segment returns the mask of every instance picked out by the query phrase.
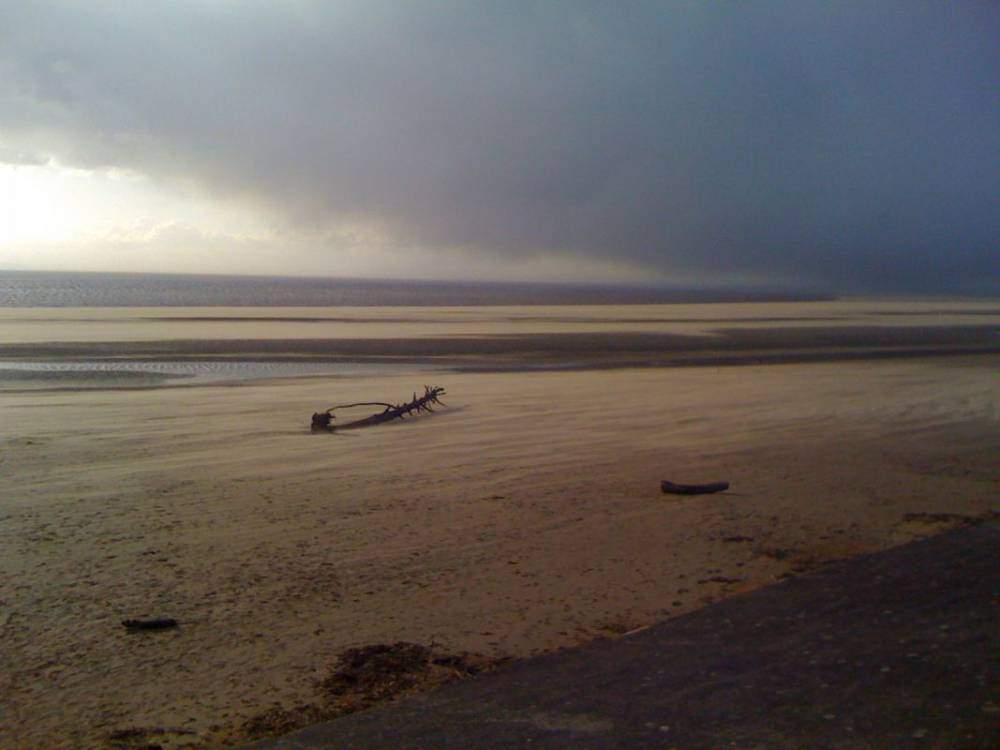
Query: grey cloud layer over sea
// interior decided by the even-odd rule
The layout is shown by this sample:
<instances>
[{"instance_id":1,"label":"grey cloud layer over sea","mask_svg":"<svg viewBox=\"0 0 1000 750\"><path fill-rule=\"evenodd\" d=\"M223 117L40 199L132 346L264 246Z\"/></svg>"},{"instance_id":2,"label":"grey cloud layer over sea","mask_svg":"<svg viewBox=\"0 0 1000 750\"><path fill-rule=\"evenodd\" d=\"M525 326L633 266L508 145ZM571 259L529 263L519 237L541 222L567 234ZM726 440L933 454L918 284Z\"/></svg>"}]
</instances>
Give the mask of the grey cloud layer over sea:
<instances>
[{"instance_id":1,"label":"grey cloud layer over sea","mask_svg":"<svg viewBox=\"0 0 1000 750\"><path fill-rule=\"evenodd\" d=\"M160 179L189 179L213 194L250 202L303 232L351 223L420 247L461 248L522 262L551 251L712 279L811 284L846 291L989 291L998 289L1000 220L1000 5L986 2L622 2L248 2L26 3L3 0L0 10L0 147L25 162L51 156L68 165L129 167Z\"/></svg>"}]
</instances>

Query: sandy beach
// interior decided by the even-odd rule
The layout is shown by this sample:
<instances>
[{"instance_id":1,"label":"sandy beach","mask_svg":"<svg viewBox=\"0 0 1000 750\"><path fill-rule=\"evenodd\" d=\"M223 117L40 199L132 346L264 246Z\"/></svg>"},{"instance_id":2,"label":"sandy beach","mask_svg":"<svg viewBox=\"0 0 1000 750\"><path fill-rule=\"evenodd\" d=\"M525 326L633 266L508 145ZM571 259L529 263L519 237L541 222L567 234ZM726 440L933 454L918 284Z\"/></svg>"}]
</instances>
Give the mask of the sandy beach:
<instances>
[{"instance_id":1,"label":"sandy beach","mask_svg":"<svg viewBox=\"0 0 1000 750\"><path fill-rule=\"evenodd\" d=\"M434 320L400 323L406 312L367 314L366 321L304 323L294 318L345 318L343 311L268 313L266 321L197 320L248 317L245 311L186 311L178 329L159 310L152 323L133 311L4 310L0 316L0 359L51 363L105 358L390 361L410 369L207 383L155 380L120 384L85 373L57 378L5 377L0 383L0 467L4 488L0 516L0 745L15 748L102 747L110 732L136 726L178 729L158 740L164 747L211 746L225 731L270 708L312 701L317 683L346 647L405 640L491 656L522 656L622 633L839 558L893 546L995 512L1000 478L995 304L885 306L873 314L852 303L780 306L659 306L657 310L530 311L520 320L487 312L424 312ZM344 433L309 434L310 414L341 402L403 399L426 383L447 387L447 408L403 422ZM728 480L730 493L681 499L659 493L662 479L684 482ZM182 626L161 634L129 634L119 622L131 617L174 617Z\"/></svg>"},{"instance_id":2,"label":"sandy beach","mask_svg":"<svg viewBox=\"0 0 1000 750\"><path fill-rule=\"evenodd\" d=\"M534 3L196 2L3 2L0 30L0 750L247 750L259 741L288 745L301 727L365 716L377 705L475 688L531 663L577 653L580 694L602 685L585 655L740 604L744 595L767 600L877 552L995 529L1000 522L1000 210L998 74L999 3ZM536 743L504 714L521 746L561 748L597 721L593 750L686 747L661 731L677 715L702 724L671 691L689 683L662 652L644 706L619 693L623 718L533 716L548 740ZM794 680L765 696L751 673L738 685L721 658L702 661L721 714L737 696L762 725ZM912 748L979 730L1000 704L961 687L988 678L966 673L948 687L977 720L946 736L914 724ZM966 639L941 666L942 683L974 660L984 582L965 588ZM704 744L800 748L797 734L734 734ZM952 710L927 670L905 711ZM872 680L816 683L878 713ZM774 661L746 646L754 661L809 668L807 646ZM831 709L818 715L837 750L846 721ZM956 586L923 602L957 602ZM624 666L621 685L645 680Z\"/></svg>"}]
</instances>

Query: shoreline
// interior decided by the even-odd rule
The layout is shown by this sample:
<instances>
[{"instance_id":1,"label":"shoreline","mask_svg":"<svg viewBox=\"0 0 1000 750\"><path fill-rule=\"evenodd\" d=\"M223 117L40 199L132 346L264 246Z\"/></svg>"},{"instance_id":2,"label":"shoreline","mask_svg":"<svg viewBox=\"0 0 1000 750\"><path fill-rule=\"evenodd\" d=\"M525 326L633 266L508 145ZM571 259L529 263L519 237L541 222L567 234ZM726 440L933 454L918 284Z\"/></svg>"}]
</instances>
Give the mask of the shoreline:
<instances>
[{"instance_id":1,"label":"shoreline","mask_svg":"<svg viewBox=\"0 0 1000 750\"><path fill-rule=\"evenodd\" d=\"M940 347L900 348L771 352L745 352L726 354L676 356L659 359L610 358L590 361L546 362L453 361L448 363L426 358L326 357L319 355L306 358L274 356L263 359L249 355L235 355L224 360L202 355L191 355L182 360L160 357L78 360L69 356L51 360L0 360L0 393L104 391L143 391L163 388L240 387L277 381L392 375L404 373L435 375L610 371L614 370L767 366L951 358L974 359L1000 354L1000 346ZM188 366L199 364L218 365L249 365L248 371L209 375L197 372L166 372L142 367L157 364ZM255 371L253 365L283 365L331 365L331 370L312 372L273 372ZM72 369L54 369L59 364L81 365ZM338 365L355 367L342 372L332 368ZM20 366L15 369L4 366L8 363ZM357 366L371 365L367 371Z\"/></svg>"},{"instance_id":2,"label":"shoreline","mask_svg":"<svg viewBox=\"0 0 1000 750\"><path fill-rule=\"evenodd\" d=\"M685 321L685 326L639 329L635 320L600 321L599 327L590 331L586 320L537 322L492 320L476 332L476 321L414 327L410 335L392 334L383 319L376 326L379 336L358 335L371 332L366 325L353 321L333 337L285 336L284 325L264 336L246 337L240 325L207 326L196 339L173 335L162 338L123 338L115 330L92 326L86 321L76 321L63 340L49 338L27 341L18 340L28 334L17 332L15 320L0 320L0 362L42 361L151 362L175 360L202 361L211 360L293 362L389 362L460 365L473 358L479 364L495 361L555 365L578 359L586 365L622 362L663 363L693 358L712 364L747 357L841 356L892 353L907 356L945 352L993 353L1000 350L1000 313L993 321L956 324L818 324L814 319L807 325L753 323L753 318L744 319L744 325L711 325ZM127 332L140 334L143 330L126 327ZM290 329L299 333L301 328L292 322Z\"/></svg>"}]
</instances>

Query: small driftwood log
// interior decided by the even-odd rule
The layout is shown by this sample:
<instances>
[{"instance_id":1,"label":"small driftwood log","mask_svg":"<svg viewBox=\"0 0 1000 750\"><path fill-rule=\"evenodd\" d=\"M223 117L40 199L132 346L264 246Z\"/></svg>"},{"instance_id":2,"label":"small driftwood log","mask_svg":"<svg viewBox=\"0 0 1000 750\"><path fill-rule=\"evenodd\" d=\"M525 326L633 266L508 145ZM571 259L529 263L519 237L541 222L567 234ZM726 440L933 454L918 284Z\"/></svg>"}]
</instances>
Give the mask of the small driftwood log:
<instances>
[{"instance_id":1,"label":"small driftwood log","mask_svg":"<svg viewBox=\"0 0 1000 750\"><path fill-rule=\"evenodd\" d=\"M336 429L351 429L379 424L424 411L429 412L434 411L431 404L446 405L440 400L440 396L445 394L445 388L436 386L424 386L425 390L423 395L419 397L414 393L412 399L408 402L400 404L395 404L383 402L362 402L335 406L325 411L312 414L311 431L332 431ZM380 406L384 407L383 411L374 414L339 426L333 425L334 413L337 409L346 409L360 406Z\"/></svg>"},{"instance_id":2,"label":"small driftwood log","mask_svg":"<svg viewBox=\"0 0 1000 750\"><path fill-rule=\"evenodd\" d=\"M122 621L122 625L130 631L147 630L159 630L173 628L178 626L178 622L172 618L160 618L156 619L146 620L131 619Z\"/></svg>"},{"instance_id":3,"label":"small driftwood log","mask_svg":"<svg viewBox=\"0 0 1000 750\"><path fill-rule=\"evenodd\" d=\"M667 481L661 481L661 488L662 492L668 494L688 495L709 494L727 490L729 487L729 482L718 482L703 484L677 484Z\"/></svg>"}]
</instances>

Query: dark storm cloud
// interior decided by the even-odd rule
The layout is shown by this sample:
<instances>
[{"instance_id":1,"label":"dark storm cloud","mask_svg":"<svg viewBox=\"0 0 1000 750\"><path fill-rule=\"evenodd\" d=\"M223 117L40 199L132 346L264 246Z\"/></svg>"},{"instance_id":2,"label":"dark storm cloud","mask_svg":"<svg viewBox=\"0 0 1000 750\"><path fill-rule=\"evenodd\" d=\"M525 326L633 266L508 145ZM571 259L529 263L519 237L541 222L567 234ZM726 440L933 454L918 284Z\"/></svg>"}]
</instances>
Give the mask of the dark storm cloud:
<instances>
[{"instance_id":1,"label":"dark storm cloud","mask_svg":"<svg viewBox=\"0 0 1000 750\"><path fill-rule=\"evenodd\" d=\"M321 228L345 220L365 222L414 245L473 248L517 260L552 250L630 262L653 271L828 285L834 288L955 291L997 287L998 257L1000 9L991 3L827 2L792 1L763 3L183 2L111 4L6 3L0 15L0 138L19 153L44 153L73 164L127 166L161 177L193 179L215 193L254 201L296 225Z\"/></svg>"}]
</instances>

